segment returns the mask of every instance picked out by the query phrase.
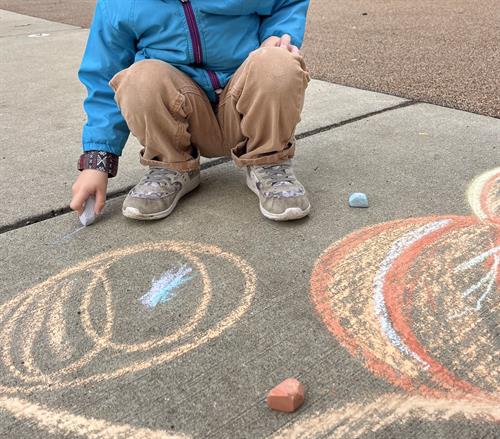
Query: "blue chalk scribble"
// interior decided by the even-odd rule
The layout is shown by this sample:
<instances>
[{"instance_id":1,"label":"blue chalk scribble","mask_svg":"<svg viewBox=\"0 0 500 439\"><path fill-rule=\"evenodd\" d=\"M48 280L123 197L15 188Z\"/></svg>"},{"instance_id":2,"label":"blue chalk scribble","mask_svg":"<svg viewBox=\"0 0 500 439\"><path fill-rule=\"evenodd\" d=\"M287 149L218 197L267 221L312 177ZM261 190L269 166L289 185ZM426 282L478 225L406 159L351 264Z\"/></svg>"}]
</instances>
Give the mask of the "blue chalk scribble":
<instances>
[{"instance_id":1,"label":"blue chalk scribble","mask_svg":"<svg viewBox=\"0 0 500 439\"><path fill-rule=\"evenodd\" d=\"M167 270L158 280L153 279L151 288L140 300L142 304L150 308L154 308L159 303L166 303L172 296L173 291L193 278L192 276L186 276L192 272L192 268L186 265L182 265L176 272L175 269Z\"/></svg>"}]
</instances>

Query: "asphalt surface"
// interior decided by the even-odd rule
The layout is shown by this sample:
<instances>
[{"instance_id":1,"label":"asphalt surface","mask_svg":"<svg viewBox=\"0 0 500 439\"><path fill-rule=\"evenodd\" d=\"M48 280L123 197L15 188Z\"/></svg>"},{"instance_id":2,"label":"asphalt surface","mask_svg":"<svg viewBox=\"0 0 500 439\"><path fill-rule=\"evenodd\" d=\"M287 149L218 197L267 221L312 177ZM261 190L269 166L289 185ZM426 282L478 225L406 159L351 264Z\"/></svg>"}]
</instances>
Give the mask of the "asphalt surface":
<instances>
[{"instance_id":1,"label":"asphalt surface","mask_svg":"<svg viewBox=\"0 0 500 439\"><path fill-rule=\"evenodd\" d=\"M311 72L314 78L359 88L377 91L500 118L500 50L500 2L493 0L470 1L466 0L421 0L417 1L395 0L312 0L310 9L308 29L303 49ZM89 27L95 0L0 0L0 8L84 27Z\"/></svg>"}]
</instances>

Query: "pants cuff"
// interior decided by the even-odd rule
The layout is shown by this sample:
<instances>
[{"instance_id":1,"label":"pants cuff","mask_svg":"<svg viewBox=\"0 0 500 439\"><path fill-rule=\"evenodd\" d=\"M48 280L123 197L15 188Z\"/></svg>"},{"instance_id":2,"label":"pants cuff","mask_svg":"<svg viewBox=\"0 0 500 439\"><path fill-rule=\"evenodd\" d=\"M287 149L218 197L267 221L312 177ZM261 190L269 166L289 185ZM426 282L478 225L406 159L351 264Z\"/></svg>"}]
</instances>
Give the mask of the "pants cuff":
<instances>
[{"instance_id":1,"label":"pants cuff","mask_svg":"<svg viewBox=\"0 0 500 439\"><path fill-rule=\"evenodd\" d=\"M174 170L182 172L195 171L200 169L200 155L195 159L179 162L165 162L154 160L148 160L143 158L143 150L140 153L140 163L145 166L149 166L165 168Z\"/></svg>"},{"instance_id":2,"label":"pants cuff","mask_svg":"<svg viewBox=\"0 0 500 439\"><path fill-rule=\"evenodd\" d=\"M295 141L293 141L292 145L281 151L273 153L252 157L247 157L253 153L245 153L246 147L246 140L239 143L236 147L231 150L231 155L234 162L238 167L273 164L276 164L292 158L295 153Z\"/></svg>"}]
</instances>

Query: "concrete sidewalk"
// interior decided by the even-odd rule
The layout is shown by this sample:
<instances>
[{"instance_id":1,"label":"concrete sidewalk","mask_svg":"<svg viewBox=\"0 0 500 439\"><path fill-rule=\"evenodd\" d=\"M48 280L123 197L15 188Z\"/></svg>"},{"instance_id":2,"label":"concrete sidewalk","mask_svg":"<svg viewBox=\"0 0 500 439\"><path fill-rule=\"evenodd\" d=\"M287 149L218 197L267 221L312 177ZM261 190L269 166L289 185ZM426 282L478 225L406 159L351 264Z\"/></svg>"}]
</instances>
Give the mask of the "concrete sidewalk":
<instances>
[{"instance_id":1,"label":"concrete sidewalk","mask_svg":"<svg viewBox=\"0 0 500 439\"><path fill-rule=\"evenodd\" d=\"M168 219L152 223L131 222L120 215L122 192L143 173L136 161L137 145L129 145L104 215L96 224L71 235L79 226L73 213L63 214L26 227L23 223L50 216L50 210L65 209L79 149L82 89L74 78L87 31L1 11L0 28L2 64L1 77L8 85L1 98L2 152L0 180L3 189L0 246L0 437L203 438L325 437L490 438L499 437L498 310L500 259L500 120L316 81L311 82L301 128L295 170L309 191L314 209L308 219L293 223L273 223L261 217L255 195L245 187L243 173L228 162L206 162L201 187L183 201ZM306 404L294 415L272 412L265 406L265 392L290 375L306 384ZM369 210L352 209L346 204L349 193L366 191L371 203ZM29 37L32 27L47 37ZM165 280L163 288L152 288L159 279Z\"/></svg>"}]
</instances>

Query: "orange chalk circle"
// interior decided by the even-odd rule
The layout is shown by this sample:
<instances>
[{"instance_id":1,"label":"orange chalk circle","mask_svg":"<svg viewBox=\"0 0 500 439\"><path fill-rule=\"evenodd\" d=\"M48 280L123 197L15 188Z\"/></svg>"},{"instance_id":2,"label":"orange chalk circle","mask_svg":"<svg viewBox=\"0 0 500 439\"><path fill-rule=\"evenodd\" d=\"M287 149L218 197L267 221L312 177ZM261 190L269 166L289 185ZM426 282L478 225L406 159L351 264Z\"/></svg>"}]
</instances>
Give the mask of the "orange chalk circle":
<instances>
[{"instance_id":1,"label":"orange chalk circle","mask_svg":"<svg viewBox=\"0 0 500 439\"><path fill-rule=\"evenodd\" d=\"M498 316L500 284L500 167L475 178L466 194L475 216L438 216L398 220L372 226L355 232L329 247L316 262L311 278L311 299L327 328L352 355L363 363L367 369L405 391L409 395L384 397L371 404L358 404L317 416L293 426L282 437L313 437L335 427L334 437L357 437L369 430L356 430L357 412L377 413L370 425L370 416L362 422L371 431L395 420L415 417L425 419L446 419L449 413L476 419L499 422L500 384L499 351L494 328L498 327ZM398 402L395 407L391 398Z\"/></svg>"},{"instance_id":2,"label":"orange chalk circle","mask_svg":"<svg viewBox=\"0 0 500 439\"><path fill-rule=\"evenodd\" d=\"M149 438L170 438L186 436L122 425L114 425L103 420L88 419L62 410L55 410L14 397L1 395L30 394L98 383L141 371L173 360L218 337L232 326L248 311L255 294L256 276L254 270L241 258L217 247L190 242L164 241L137 245L109 252L73 266L16 296L0 307L0 407L19 419L30 419L49 432L73 433L81 436L111 438L118 431L122 437ZM145 252L159 252L172 253L188 261L201 280L202 286L196 308L173 333L139 343L128 344L115 342L116 323L113 286L108 272L111 267L123 258ZM237 301L219 320L204 330L196 329L210 312L209 305L213 299L213 283L202 257L213 257L216 264L228 264L240 274L243 284L240 289L232 292ZM70 331L74 329L65 321L66 309L77 302L86 350L77 360L71 361ZM49 368L42 368L37 361L38 351L44 348L50 349L52 362ZM101 301L104 317L97 328L90 311L91 304ZM83 291L75 290L75 286L82 277L90 279ZM111 354L114 358L112 370L106 370L107 363L103 360ZM97 372L88 372L90 363Z\"/></svg>"},{"instance_id":3,"label":"orange chalk circle","mask_svg":"<svg viewBox=\"0 0 500 439\"><path fill-rule=\"evenodd\" d=\"M407 391L418 391L426 395L436 395L442 392L460 392L478 394L490 394L498 390L499 378L494 349L493 336L488 325L478 318L478 313L464 314L461 319L450 318L467 307L483 290L464 298L461 294L492 268L487 264L478 264L458 273L455 269L498 241L500 234L498 227L467 217L431 217L394 221L374 226L354 233L327 249L316 264L311 279L311 296L317 310L327 327L354 356L361 359L371 371ZM496 288L484 299L482 316L494 318L498 305ZM450 352L456 353L449 362ZM468 353L467 358L463 358L464 351Z\"/></svg>"}]
</instances>

